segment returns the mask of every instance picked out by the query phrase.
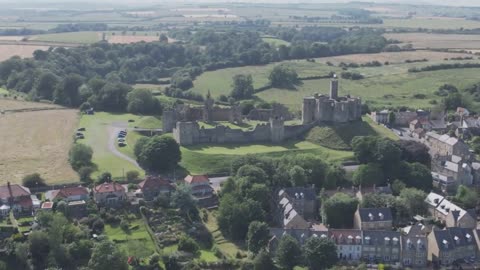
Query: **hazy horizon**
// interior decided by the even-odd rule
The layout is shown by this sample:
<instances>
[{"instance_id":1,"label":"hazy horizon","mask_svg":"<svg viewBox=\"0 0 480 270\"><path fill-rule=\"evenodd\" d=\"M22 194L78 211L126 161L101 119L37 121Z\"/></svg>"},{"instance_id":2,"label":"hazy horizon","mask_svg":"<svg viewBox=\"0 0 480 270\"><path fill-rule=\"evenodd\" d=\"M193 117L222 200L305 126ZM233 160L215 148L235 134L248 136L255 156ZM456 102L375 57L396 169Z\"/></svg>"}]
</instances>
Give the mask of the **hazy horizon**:
<instances>
[{"instance_id":1,"label":"hazy horizon","mask_svg":"<svg viewBox=\"0 0 480 270\"><path fill-rule=\"evenodd\" d=\"M187 4L190 3L194 4L203 3L266 3L273 4L277 3L281 4L290 3L340 3L357 2L394 4L437 5L460 6L480 6L480 0L444 0L440 3L435 0L377 0L363 1L341 0L164 0L160 1L148 0L37 0L33 1L29 0L25 1L5 0L0 0L0 4L12 4L16 6L36 6L40 4L44 5L52 4L56 5L64 3L68 4L83 3L89 3L97 5L107 4L120 5L126 5L130 6L135 5L152 5L166 3L170 4L177 3Z\"/></svg>"}]
</instances>

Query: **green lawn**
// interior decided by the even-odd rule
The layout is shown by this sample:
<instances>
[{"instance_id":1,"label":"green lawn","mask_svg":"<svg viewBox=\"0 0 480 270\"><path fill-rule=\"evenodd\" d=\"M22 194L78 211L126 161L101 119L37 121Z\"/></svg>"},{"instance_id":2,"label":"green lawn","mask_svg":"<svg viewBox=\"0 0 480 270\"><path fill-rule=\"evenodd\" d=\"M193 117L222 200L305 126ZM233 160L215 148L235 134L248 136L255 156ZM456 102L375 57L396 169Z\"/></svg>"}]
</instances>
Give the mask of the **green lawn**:
<instances>
[{"instance_id":1,"label":"green lawn","mask_svg":"<svg viewBox=\"0 0 480 270\"><path fill-rule=\"evenodd\" d=\"M162 128L162 120L161 116L142 116L138 121L130 123L129 126L131 127L135 127L143 129L157 129Z\"/></svg>"},{"instance_id":2,"label":"green lawn","mask_svg":"<svg viewBox=\"0 0 480 270\"><path fill-rule=\"evenodd\" d=\"M105 225L104 233L107 235L110 240L115 241L128 255L132 255L136 252L128 249L132 247L129 244L130 241L141 241L142 245L148 252L153 253L156 251L155 244L150 236L147 231L146 225L142 219L138 219L130 222L130 228L134 228L127 232L122 230L119 225L113 226L109 224Z\"/></svg>"},{"instance_id":3,"label":"green lawn","mask_svg":"<svg viewBox=\"0 0 480 270\"><path fill-rule=\"evenodd\" d=\"M77 43L88 44L97 42L101 40L101 35L96 32L70 32L68 33L61 33L49 34L37 35L32 38L32 40L41 41L51 42L72 43Z\"/></svg>"},{"instance_id":4,"label":"green lawn","mask_svg":"<svg viewBox=\"0 0 480 270\"><path fill-rule=\"evenodd\" d=\"M236 254L240 251L245 251L244 248L224 238L218 227L216 216L216 212L214 211L208 213L208 220L205 224L206 228L210 231L214 239L214 243L216 246L222 253L231 258L235 258Z\"/></svg>"},{"instance_id":5,"label":"green lawn","mask_svg":"<svg viewBox=\"0 0 480 270\"><path fill-rule=\"evenodd\" d=\"M5 89L0 87L0 95L9 94L8 90Z\"/></svg>"},{"instance_id":6,"label":"green lawn","mask_svg":"<svg viewBox=\"0 0 480 270\"><path fill-rule=\"evenodd\" d=\"M130 119L134 120L135 122L140 121L141 117L133 114L117 114L102 112L98 112L93 115L83 115L80 120L79 127L83 127L86 128L85 135L85 139L76 142L87 144L93 149L93 161L98 167L96 175L106 171L110 172L116 178L123 177L124 173L130 170L135 170L140 171L142 175L144 172L140 170L135 166L129 162L112 154L108 149L109 137L109 131L112 125L127 125ZM127 141L133 133L127 135Z\"/></svg>"},{"instance_id":7,"label":"green lawn","mask_svg":"<svg viewBox=\"0 0 480 270\"><path fill-rule=\"evenodd\" d=\"M351 141L356 136L378 136L387 137L391 139L397 140L398 138L392 131L375 123L369 117L364 117L362 121L352 123L337 125L326 125L315 127L306 134L306 140L326 147L331 149L346 150L351 150Z\"/></svg>"},{"instance_id":8,"label":"green lawn","mask_svg":"<svg viewBox=\"0 0 480 270\"><path fill-rule=\"evenodd\" d=\"M282 45L289 46L290 44L291 43L284 40L272 37L264 37L261 39L265 42L270 44L270 45L278 47L278 46Z\"/></svg>"},{"instance_id":9,"label":"green lawn","mask_svg":"<svg viewBox=\"0 0 480 270\"><path fill-rule=\"evenodd\" d=\"M215 262L219 261L219 257L218 259L213 252L209 250L202 249L201 251L200 249L200 254L199 259L204 261L207 262ZM178 246L177 244L175 245L168 246L163 248L163 253L164 255L168 255L178 250Z\"/></svg>"}]
</instances>

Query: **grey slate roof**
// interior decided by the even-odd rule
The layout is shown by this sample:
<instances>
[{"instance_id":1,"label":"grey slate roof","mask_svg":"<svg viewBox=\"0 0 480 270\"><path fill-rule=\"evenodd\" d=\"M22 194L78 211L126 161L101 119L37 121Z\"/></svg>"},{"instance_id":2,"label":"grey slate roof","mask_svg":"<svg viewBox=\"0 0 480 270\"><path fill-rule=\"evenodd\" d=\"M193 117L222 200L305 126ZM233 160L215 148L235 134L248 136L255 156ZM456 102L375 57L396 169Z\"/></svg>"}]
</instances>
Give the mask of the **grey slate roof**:
<instances>
[{"instance_id":1,"label":"grey slate roof","mask_svg":"<svg viewBox=\"0 0 480 270\"><path fill-rule=\"evenodd\" d=\"M401 236L400 232L392 231L378 231L364 230L363 233L363 245L371 245L375 246L379 245L396 246L400 246L400 240Z\"/></svg>"},{"instance_id":2,"label":"grey slate roof","mask_svg":"<svg viewBox=\"0 0 480 270\"><path fill-rule=\"evenodd\" d=\"M306 200L316 200L316 195L315 190L314 188L304 187L288 187L290 188L285 188L279 191L279 196L283 190L290 198L295 199L295 198L303 196Z\"/></svg>"},{"instance_id":3,"label":"grey slate roof","mask_svg":"<svg viewBox=\"0 0 480 270\"><path fill-rule=\"evenodd\" d=\"M386 221L392 221L392 216L391 209L389 208L360 208L358 209L361 221L362 222L367 222Z\"/></svg>"},{"instance_id":4,"label":"grey slate roof","mask_svg":"<svg viewBox=\"0 0 480 270\"><path fill-rule=\"evenodd\" d=\"M476 247L476 242L474 238L473 229L462 228L456 227L451 227L444 230L435 230L431 233L433 233L437 243L439 250L443 251L447 251L455 249L456 247L467 246L472 245Z\"/></svg>"}]
</instances>

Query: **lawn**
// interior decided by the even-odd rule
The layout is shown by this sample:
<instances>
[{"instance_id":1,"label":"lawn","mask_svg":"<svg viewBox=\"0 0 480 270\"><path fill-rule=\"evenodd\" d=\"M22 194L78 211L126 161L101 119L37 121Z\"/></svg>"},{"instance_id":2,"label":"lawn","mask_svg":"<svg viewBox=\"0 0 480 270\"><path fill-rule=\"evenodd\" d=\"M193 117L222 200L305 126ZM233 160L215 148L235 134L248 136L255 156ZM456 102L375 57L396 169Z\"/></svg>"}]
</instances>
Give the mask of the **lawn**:
<instances>
[{"instance_id":1,"label":"lawn","mask_svg":"<svg viewBox=\"0 0 480 270\"><path fill-rule=\"evenodd\" d=\"M284 40L272 37L263 37L262 40L267 43L268 43L273 46L277 47L281 45L289 46L290 44L291 43Z\"/></svg>"},{"instance_id":2,"label":"lawn","mask_svg":"<svg viewBox=\"0 0 480 270\"><path fill-rule=\"evenodd\" d=\"M447 83L463 88L477 82L479 69L455 69L416 73L409 73L408 68L419 67L443 63L453 63L453 61L444 61L442 57L453 57L454 54L427 52L425 54L408 52L404 54L392 53L355 55L338 59L328 58L317 58L315 62L299 61L285 61L296 70L300 77L326 75L331 71L340 73L341 69L336 66L329 66L324 63L329 59L333 62L345 61L346 63L371 61L375 59L385 61L391 56L397 63L378 67L370 67L350 68L349 71L360 73L366 78L356 81L340 79L340 95L350 94L361 97L364 101L376 107L384 107L407 106L417 108L430 108L432 99L440 102L441 98L433 94L440 86ZM253 76L254 87L258 88L268 83L268 75L275 64L262 66L253 66L223 69L204 73L195 80L194 91L204 95L210 90L213 96L228 95L231 88L232 77L236 74L249 74ZM318 93L328 94L329 88L329 79L318 79L314 80L306 80L294 90L272 88L256 94L256 96L266 101L276 101L286 105L291 109L300 110L303 97ZM419 63L404 63L404 59L422 59L427 57L432 61ZM414 99L413 94L425 94L425 99ZM478 63L478 59L470 62ZM454 61L460 63L466 61Z\"/></svg>"},{"instance_id":3,"label":"lawn","mask_svg":"<svg viewBox=\"0 0 480 270\"><path fill-rule=\"evenodd\" d=\"M82 127L86 129L84 133L85 139L77 141L89 145L93 150L93 161L98 167L96 175L106 171L111 172L113 177L118 178L123 177L125 172L132 170L140 171L142 175L144 172L131 163L121 158L114 155L109 149L108 145L111 131L113 126L125 128L128 126L128 120L134 120L135 124L143 118L140 116L129 114L117 114L102 112L98 112L93 115L82 115L78 127ZM132 134L128 134L127 139Z\"/></svg>"},{"instance_id":4,"label":"lawn","mask_svg":"<svg viewBox=\"0 0 480 270\"><path fill-rule=\"evenodd\" d=\"M204 249L201 249L199 259L209 263L212 262L216 262L220 260L218 259L212 251ZM178 251L178 244L165 247L162 249L164 255L168 255L173 253L174 252Z\"/></svg>"},{"instance_id":5,"label":"lawn","mask_svg":"<svg viewBox=\"0 0 480 270\"><path fill-rule=\"evenodd\" d=\"M121 229L119 225L111 226L113 225L107 224L105 226L104 232L108 237L109 239L117 243L120 247L123 250L130 256L138 253L129 249L133 246L128 243L134 241L140 241L142 247L150 253L154 253L156 251L154 242L150 236L147 231L146 224L140 218L130 222L130 227L131 229L127 232Z\"/></svg>"},{"instance_id":6,"label":"lawn","mask_svg":"<svg viewBox=\"0 0 480 270\"><path fill-rule=\"evenodd\" d=\"M306 134L306 140L310 142L318 144L331 149L344 150L351 150L351 141L356 136L381 136L396 140L399 139L393 132L386 128L375 123L369 117L364 117L362 121L346 124L330 125L326 125L315 127Z\"/></svg>"},{"instance_id":7,"label":"lawn","mask_svg":"<svg viewBox=\"0 0 480 270\"><path fill-rule=\"evenodd\" d=\"M61 33L49 34L37 35L31 38L31 40L40 41L50 42L71 43L75 43L88 44L98 42L101 38L101 34L94 32L90 32L86 31L84 32L77 32Z\"/></svg>"},{"instance_id":8,"label":"lawn","mask_svg":"<svg viewBox=\"0 0 480 270\"><path fill-rule=\"evenodd\" d=\"M0 95L2 95L9 94L8 90L5 89L0 87Z\"/></svg>"},{"instance_id":9,"label":"lawn","mask_svg":"<svg viewBox=\"0 0 480 270\"><path fill-rule=\"evenodd\" d=\"M211 173L209 174L220 173L228 173L229 171L231 162L238 157L248 154L252 154L270 157L280 157L286 155L293 155L303 153L310 153L321 157L332 162L338 162L354 158L352 152L329 149L320 145L305 141L289 141L281 145L265 144L257 144L243 145L239 144L223 145L198 145L186 147L181 147L182 153L182 162L179 164L191 173L198 174Z\"/></svg>"},{"instance_id":10,"label":"lawn","mask_svg":"<svg viewBox=\"0 0 480 270\"><path fill-rule=\"evenodd\" d=\"M222 233L220 231L217 223L216 212L211 210L208 214L208 222L204 223L207 228L212 235L214 240L214 244L222 253L231 258L235 258L236 254L241 251L245 251L245 249L241 246L231 242L223 237Z\"/></svg>"}]
</instances>

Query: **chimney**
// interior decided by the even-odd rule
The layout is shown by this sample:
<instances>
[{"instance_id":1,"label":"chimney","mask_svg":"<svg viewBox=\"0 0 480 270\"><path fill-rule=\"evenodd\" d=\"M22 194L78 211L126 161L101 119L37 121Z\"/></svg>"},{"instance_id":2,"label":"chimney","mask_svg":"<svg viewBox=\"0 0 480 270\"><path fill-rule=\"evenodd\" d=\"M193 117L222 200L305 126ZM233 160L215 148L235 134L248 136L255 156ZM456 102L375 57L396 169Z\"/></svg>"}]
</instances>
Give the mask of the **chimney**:
<instances>
[{"instance_id":1,"label":"chimney","mask_svg":"<svg viewBox=\"0 0 480 270\"><path fill-rule=\"evenodd\" d=\"M373 220L373 214L371 213L368 214L370 220Z\"/></svg>"},{"instance_id":2,"label":"chimney","mask_svg":"<svg viewBox=\"0 0 480 270\"><path fill-rule=\"evenodd\" d=\"M338 97L338 82L336 74L335 74L330 82L330 98L333 99L337 99Z\"/></svg>"},{"instance_id":3,"label":"chimney","mask_svg":"<svg viewBox=\"0 0 480 270\"><path fill-rule=\"evenodd\" d=\"M382 219L383 221L384 217L383 213L379 213L379 217L381 221Z\"/></svg>"}]
</instances>

